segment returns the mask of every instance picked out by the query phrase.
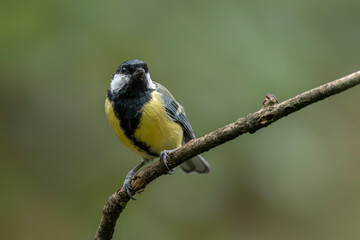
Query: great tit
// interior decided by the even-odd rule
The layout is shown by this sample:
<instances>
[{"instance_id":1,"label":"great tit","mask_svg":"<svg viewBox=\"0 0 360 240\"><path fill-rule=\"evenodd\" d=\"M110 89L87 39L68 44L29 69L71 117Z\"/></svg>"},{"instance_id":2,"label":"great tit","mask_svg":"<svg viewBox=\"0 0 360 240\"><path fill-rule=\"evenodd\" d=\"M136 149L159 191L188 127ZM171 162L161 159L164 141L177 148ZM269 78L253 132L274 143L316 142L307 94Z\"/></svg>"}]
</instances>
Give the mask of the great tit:
<instances>
[{"instance_id":1,"label":"great tit","mask_svg":"<svg viewBox=\"0 0 360 240\"><path fill-rule=\"evenodd\" d=\"M130 183L132 176L143 166L150 160L159 157L163 160L170 173L172 171L168 168L166 158L168 153L180 147L191 139L195 139L195 135L182 107L165 87L151 80L150 74L146 63L139 60L129 60L121 64L113 75L107 94L105 105L106 114L111 126L119 139L131 150L142 157L142 162L130 171L129 171L124 182L123 187L126 191L128 195L132 198ZM210 169L209 165L201 155L199 155L179 165L187 173L195 172L200 173L208 173Z\"/></svg>"}]
</instances>

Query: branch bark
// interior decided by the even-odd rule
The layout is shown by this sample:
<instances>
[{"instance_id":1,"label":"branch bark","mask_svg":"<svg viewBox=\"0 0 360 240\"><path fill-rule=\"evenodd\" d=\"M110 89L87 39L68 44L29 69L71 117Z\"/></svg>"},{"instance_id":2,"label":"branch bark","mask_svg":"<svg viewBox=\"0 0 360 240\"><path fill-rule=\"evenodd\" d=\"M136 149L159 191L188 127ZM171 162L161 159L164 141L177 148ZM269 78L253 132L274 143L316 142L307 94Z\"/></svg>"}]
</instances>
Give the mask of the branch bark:
<instances>
[{"instance_id":1,"label":"branch bark","mask_svg":"<svg viewBox=\"0 0 360 240\"><path fill-rule=\"evenodd\" d=\"M267 95L263 108L256 112L249 114L245 117L241 118L234 122L209 133L204 136L190 141L182 147L169 155L168 164L170 168L174 168L189 159L195 156L233 139L245 133L253 133L288 115L301 109L311 104L341 92L360 84L360 71L354 73L305 92L278 104L271 95ZM121 213L130 199L122 187L115 193L109 197L107 202L103 209L103 214L97 231L95 236L95 240L108 240L112 238L114 231L116 222ZM137 173L133 178L131 182L131 186L133 190L133 194L142 192L148 184L157 178L169 172L162 161L157 161L143 170Z\"/></svg>"}]
</instances>

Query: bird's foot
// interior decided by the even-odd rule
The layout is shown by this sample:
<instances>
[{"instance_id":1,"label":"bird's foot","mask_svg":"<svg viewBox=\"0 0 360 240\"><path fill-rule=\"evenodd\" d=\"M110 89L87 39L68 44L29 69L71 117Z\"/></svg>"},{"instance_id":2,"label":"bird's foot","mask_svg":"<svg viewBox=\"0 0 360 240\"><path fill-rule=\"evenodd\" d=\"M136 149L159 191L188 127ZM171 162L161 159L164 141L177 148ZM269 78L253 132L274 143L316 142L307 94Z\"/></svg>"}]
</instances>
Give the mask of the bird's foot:
<instances>
[{"instance_id":1,"label":"bird's foot","mask_svg":"<svg viewBox=\"0 0 360 240\"><path fill-rule=\"evenodd\" d=\"M164 163L164 164L168 170L167 174L171 175L174 174L175 170L176 169L170 169L168 165L167 156L168 158L168 153L171 153L175 151L177 149L174 149L170 150L163 150L160 154L160 158Z\"/></svg>"},{"instance_id":2,"label":"bird's foot","mask_svg":"<svg viewBox=\"0 0 360 240\"><path fill-rule=\"evenodd\" d=\"M133 196L132 194L131 181L134 174L150 160L145 159L141 159L143 160L136 166L131 170L130 170L126 176L125 180L123 184L123 188L128 195L131 199L136 200Z\"/></svg>"},{"instance_id":3,"label":"bird's foot","mask_svg":"<svg viewBox=\"0 0 360 240\"><path fill-rule=\"evenodd\" d=\"M123 184L123 188L128 195L131 199L136 200L133 196L132 193L131 183L132 177L133 176L135 172L132 170L130 171L129 171L127 175Z\"/></svg>"}]
</instances>

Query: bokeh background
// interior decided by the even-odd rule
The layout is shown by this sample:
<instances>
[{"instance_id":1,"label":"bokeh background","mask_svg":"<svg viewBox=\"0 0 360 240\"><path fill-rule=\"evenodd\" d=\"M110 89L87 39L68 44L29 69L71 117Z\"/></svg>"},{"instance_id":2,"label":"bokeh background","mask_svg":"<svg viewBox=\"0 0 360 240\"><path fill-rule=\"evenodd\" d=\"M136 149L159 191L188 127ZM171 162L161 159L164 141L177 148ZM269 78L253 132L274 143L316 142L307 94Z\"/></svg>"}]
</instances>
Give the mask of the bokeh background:
<instances>
[{"instance_id":1,"label":"bokeh background","mask_svg":"<svg viewBox=\"0 0 360 240\"><path fill-rule=\"evenodd\" d=\"M103 106L111 75L122 61L137 58L148 63L153 79L165 85L183 105L197 135L201 136L260 108L266 92L273 93L282 101L309 89L359 70L360 66L360 2L348 0L340 1L233 1L164 1L68 1L2 1L1 7L0 72L0 230L2 239L92 239L98 226L102 208L108 196L120 187L127 172L139 162L140 158L125 148L117 139L106 119ZM210 175L187 175L178 170L175 175L162 177L153 183L134 201L130 202L118 221L114 239L360 239L360 127L359 88L354 88L291 115L252 135L245 135L204 154L213 168Z\"/></svg>"}]
</instances>

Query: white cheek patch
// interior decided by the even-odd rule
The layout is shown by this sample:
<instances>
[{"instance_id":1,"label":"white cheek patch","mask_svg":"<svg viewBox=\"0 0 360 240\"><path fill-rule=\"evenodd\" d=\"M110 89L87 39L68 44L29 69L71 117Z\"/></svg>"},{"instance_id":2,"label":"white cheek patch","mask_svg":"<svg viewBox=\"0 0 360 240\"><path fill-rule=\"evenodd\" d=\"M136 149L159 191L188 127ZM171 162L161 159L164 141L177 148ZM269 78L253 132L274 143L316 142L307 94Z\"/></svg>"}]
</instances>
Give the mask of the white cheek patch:
<instances>
[{"instance_id":1,"label":"white cheek patch","mask_svg":"<svg viewBox=\"0 0 360 240\"><path fill-rule=\"evenodd\" d=\"M152 81L149 73L146 73L147 85L148 88L151 89L155 89L156 87L155 83Z\"/></svg>"},{"instance_id":2,"label":"white cheek patch","mask_svg":"<svg viewBox=\"0 0 360 240\"><path fill-rule=\"evenodd\" d=\"M110 84L110 88L112 92L120 90L129 82L131 77L130 75L121 74L117 73L119 74L115 74ZM156 87L155 83L152 81L149 73L146 73L145 78L146 84L146 88L149 89L155 89Z\"/></svg>"},{"instance_id":3,"label":"white cheek patch","mask_svg":"<svg viewBox=\"0 0 360 240\"><path fill-rule=\"evenodd\" d=\"M125 74L121 74L117 73L119 74L115 74L110 84L110 87L111 91L114 91L122 89L123 86L130 80L130 76L126 76Z\"/></svg>"}]
</instances>

